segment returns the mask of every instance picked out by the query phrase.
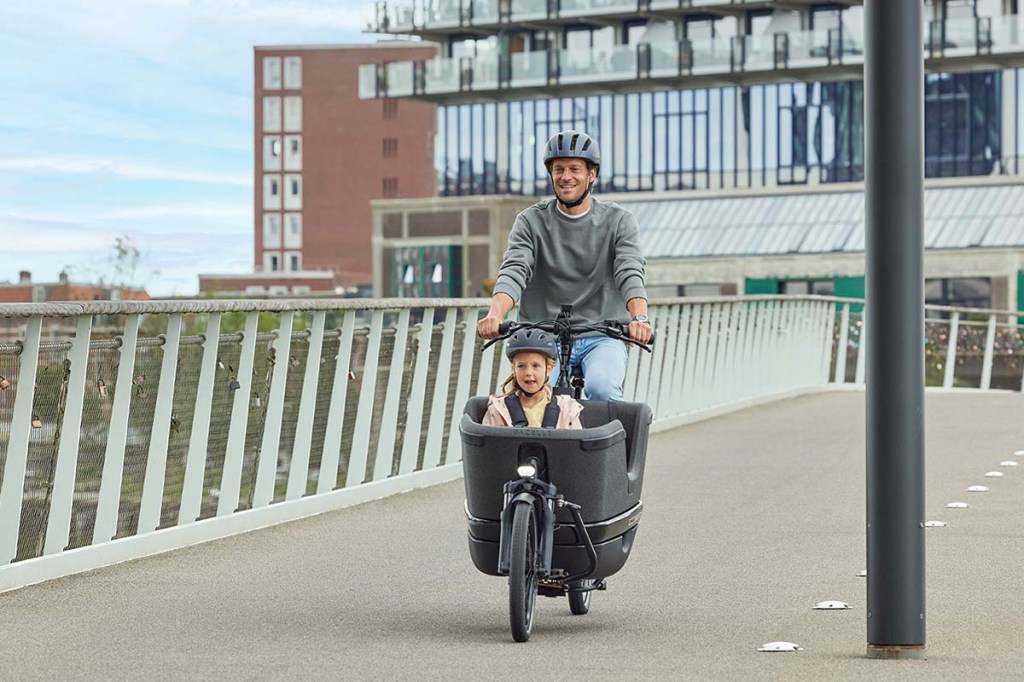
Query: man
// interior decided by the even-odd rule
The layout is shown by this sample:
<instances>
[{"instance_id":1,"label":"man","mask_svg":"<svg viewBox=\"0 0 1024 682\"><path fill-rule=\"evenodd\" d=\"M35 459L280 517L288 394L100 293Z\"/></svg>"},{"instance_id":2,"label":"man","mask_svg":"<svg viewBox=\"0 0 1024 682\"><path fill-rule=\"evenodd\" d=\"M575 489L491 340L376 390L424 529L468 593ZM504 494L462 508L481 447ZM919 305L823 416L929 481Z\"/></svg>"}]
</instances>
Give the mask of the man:
<instances>
[{"instance_id":1,"label":"man","mask_svg":"<svg viewBox=\"0 0 1024 682\"><path fill-rule=\"evenodd\" d=\"M654 334L647 316L647 297L644 284L645 260L639 251L637 221L632 214L614 203L600 201L590 196L601 167L598 142L584 132L568 130L552 136L544 150L544 162L553 183L555 199L542 201L519 213L512 229L507 249L495 283L491 305L487 315L478 322L478 334L486 340L498 336L500 323L515 305L520 305L520 320L526 322L557 318L563 304L573 305L573 324L616 320L627 323L629 337L646 344ZM628 351L622 342L597 334L575 340L570 361L571 367L582 366L587 397L594 400L621 400Z\"/></svg>"}]
</instances>

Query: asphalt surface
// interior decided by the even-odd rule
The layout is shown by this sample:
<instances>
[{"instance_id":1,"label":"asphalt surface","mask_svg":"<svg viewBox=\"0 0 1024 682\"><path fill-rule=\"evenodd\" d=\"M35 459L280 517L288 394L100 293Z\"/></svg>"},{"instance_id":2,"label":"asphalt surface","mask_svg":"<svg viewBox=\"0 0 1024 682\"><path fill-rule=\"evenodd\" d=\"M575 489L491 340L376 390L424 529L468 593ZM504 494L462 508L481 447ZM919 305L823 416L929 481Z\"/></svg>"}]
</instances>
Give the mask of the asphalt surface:
<instances>
[{"instance_id":1,"label":"asphalt surface","mask_svg":"<svg viewBox=\"0 0 1024 682\"><path fill-rule=\"evenodd\" d=\"M928 516L950 526L928 530L928 661L866 660L866 580L856 575L865 567L864 394L840 392L785 401L680 428L652 437L644 491L645 513L630 561L596 596L589 616L571 616L565 599L539 599L533 636L527 644L512 643L508 628L506 580L476 573L466 551L461 481L0 595L0 679L183 679L258 680L299 679L560 679L813 680L1024 680L1024 458L1012 454L1024 448L1024 397L1013 394L929 394L927 400ZM778 640L794 641L804 649L794 653L757 653L759 645ZM846 600L849 611L816 611L818 601ZM969 510L945 509L951 501L967 501ZM967 493L973 484L990 485L989 493ZM1004 478L985 478L989 470L1003 470ZM1003 460L1018 460L1020 467L999 467Z\"/></svg>"}]
</instances>

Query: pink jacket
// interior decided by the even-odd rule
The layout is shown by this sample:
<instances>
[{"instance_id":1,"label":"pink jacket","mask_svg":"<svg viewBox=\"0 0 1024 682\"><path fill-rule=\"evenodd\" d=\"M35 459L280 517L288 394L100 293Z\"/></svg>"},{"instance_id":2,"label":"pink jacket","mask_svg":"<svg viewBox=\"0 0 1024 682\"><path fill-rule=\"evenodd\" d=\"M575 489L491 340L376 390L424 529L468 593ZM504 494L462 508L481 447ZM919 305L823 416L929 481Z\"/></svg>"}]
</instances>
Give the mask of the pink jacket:
<instances>
[{"instance_id":1,"label":"pink jacket","mask_svg":"<svg viewBox=\"0 0 1024 682\"><path fill-rule=\"evenodd\" d=\"M582 405L570 396L566 395L559 395L556 400L560 410L556 428L563 429L581 429L582 427L579 416L583 409ZM492 395L489 399L487 410L481 424L495 426L511 426L511 417L505 402L504 396ZM549 386L546 390L550 391Z\"/></svg>"}]
</instances>

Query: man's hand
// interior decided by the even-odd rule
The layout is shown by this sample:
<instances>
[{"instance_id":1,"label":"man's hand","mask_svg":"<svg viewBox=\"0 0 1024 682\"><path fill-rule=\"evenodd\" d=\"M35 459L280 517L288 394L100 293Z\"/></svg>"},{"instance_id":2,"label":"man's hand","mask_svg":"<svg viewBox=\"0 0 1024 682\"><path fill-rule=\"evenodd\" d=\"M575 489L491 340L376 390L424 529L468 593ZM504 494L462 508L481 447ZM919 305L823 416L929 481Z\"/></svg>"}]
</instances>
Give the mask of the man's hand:
<instances>
[{"instance_id":1,"label":"man's hand","mask_svg":"<svg viewBox=\"0 0 1024 682\"><path fill-rule=\"evenodd\" d=\"M488 313L488 315L478 321L477 328L477 332L480 337L484 339L493 339L499 335L499 326L504 320L504 316L498 316Z\"/></svg>"},{"instance_id":2,"label":"man's hand","mask_svg":"<svg viewBox=\"0 0 1024 682\"><path fill-rule=\"evenodd\" d=\"M493 295L490 308L486 316L478 321L477 326L477 332L480 337L484 339L492 339L499 336L499 327L508 313L516 305L511 297L504 293L499 292Z\"/></svg>"},{"instance_id":3,"label":"man's hand","mask_svg":"<svg viewBox=\"0 0 1024 682\"><path fill-rule=\"evenodd\" d=\"M647 302L645 298L636 297L627 301L627 308L630 314L634 318L629 322L628 329L628 334L630 338L641 343L645 344L649 343L653 336L654 331L649 321L634 319L638 316L646 319L648 311Z\"/></svg>"},{"instance_id":4,"label":"man's hand","mask_svg":"<svg viewBox=\"0 0 1024 682\"><path fill-rule=\"evenodd\" d=\"M650 341L653 336L653 327L647 322L643 322L634 320L629 323L628 332L630 338L641 343L646 344Z\"/></svg>"}]
</instances>

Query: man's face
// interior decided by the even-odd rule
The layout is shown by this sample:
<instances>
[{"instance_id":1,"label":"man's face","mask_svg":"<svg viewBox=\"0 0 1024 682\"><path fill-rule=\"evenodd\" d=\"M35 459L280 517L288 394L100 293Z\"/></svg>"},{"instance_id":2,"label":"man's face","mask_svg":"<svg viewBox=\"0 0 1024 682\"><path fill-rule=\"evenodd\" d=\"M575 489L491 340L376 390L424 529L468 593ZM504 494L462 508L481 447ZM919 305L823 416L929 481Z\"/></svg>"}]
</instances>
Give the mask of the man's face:
<instances>
[{"instance_id":1,"label":"man's face","mask_svg":"<svg viewBox=\"0 0 1024 682\"><path fill-rule=\"evenodd\" d=\"M552 161L550 168L555 194L563 203L570 203L579 199L595 179L597 171L584 160L576 158L563 158Z\"/></svg>"}]
</instances>

